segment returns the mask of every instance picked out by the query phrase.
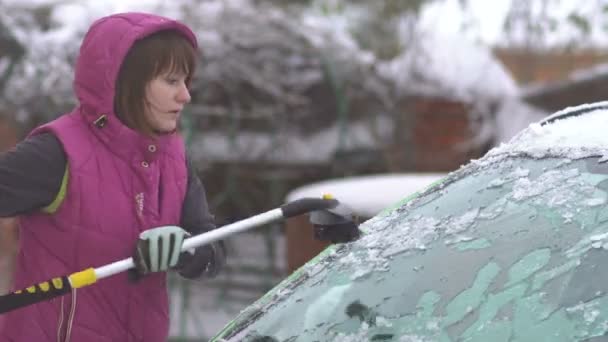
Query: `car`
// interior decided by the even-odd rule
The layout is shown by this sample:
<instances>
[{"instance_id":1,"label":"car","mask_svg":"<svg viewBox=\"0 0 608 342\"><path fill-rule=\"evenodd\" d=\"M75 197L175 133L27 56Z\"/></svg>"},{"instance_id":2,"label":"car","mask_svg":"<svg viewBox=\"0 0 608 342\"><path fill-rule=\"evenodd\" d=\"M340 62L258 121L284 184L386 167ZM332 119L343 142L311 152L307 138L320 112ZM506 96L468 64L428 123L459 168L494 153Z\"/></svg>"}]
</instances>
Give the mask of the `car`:
<instances>
[{"instance_id":1,"label":"car","mask_svg":"<svg viewBox=\"0 0 608 342\"><path fill-rule=\"evenodd\" d=\"M212 341L282 342L343 341L445 342L466 341L576 341L595 342L608 340L608 101L567 108L529 126L507 142L492 149L484 157L470 162L429 187L361 224L362 236L353 242L332 245L242 312L214 337Z\"/></svg>"}]
</instances>

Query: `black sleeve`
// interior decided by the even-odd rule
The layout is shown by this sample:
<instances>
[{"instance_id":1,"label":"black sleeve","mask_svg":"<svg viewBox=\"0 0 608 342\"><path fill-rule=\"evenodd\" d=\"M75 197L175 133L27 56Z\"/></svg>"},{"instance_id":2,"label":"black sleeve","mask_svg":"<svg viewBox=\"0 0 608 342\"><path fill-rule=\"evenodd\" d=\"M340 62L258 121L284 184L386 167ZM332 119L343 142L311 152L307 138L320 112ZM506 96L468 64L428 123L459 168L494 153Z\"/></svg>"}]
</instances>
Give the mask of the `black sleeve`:
<instances>
[{"instance_id":1,"label":"black sleeve","mask_svg":"<svg viewBox=\"0 0 608 342\"><path fill-rule=\"evenodd\" d=\"M52 133L43 133L26 139L19 143L12 149L0 154L0 217L9 217L28 213L39 210L48 205L54 200L60 188L67 161L63 148L57 138Z\"/></svg>"},{"instance_id":2,"label":"black sleeve","mask_svg":"<svg viewBox=\"0 0 608 342\"><path fill-rule=\"evenodd\" d=\"M205 190L199 178L195 169L188 159L187 164L188 171L187 190L182 210L181 221L181 227L183 228L193 235L199 234L210 230L215 229L214 217L210 214L206 197Z\"/></svg>"},{"instance_id":3,"label":"black sleeve","mask_svg":"<svg viewBox=\"0 0 608 342\"><path fill-rule=\"evenodd\" d=\"M213 217L209 211L205 191L203 185L198 176L196 170L188 159L187 165L188 169L188 181L187 190L182 210L181 221L181 227L193 235L200 234L212 230L216 228ZM211 244L199 247L191 254L186 252L181 255L178 270L183 277L191 279L200 278L201 276L212 277L216 275L221 269L225 263L226 255L226 249L223 241L218 241Z\"/></svg>"}]
</instances>

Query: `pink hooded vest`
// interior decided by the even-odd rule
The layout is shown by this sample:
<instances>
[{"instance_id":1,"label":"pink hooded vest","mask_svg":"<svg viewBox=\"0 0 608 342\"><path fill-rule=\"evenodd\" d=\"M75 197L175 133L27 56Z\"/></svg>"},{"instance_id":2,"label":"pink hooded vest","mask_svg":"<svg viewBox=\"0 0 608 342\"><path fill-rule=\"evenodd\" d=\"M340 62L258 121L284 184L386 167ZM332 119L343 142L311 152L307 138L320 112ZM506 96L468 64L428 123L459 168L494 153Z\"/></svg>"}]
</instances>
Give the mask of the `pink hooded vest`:
<instances>
[{"instance_id":1,"label":"pink hooded vest","mask_svg":"<svg viewBox=\"0 0 608 342\"><path fill-rule=\"evenodd\" d=\"M64 199L53 214L41 213L22 217L20 221L20 251L17 259L14 289L20 289L60 275L65 275L91 267L97 267L131 256L140 231L159 226L179 224L187 183L187 172L183 139L176 133L152 140L124 126L113 113L115 85L120 66L127 52L135 41L159 30L171 29L179 31L196 47L196 38L189 28L178 22L154 15L138 13L126 13L103 18L94 23L84 38L76 66L74 88L80 103L73 111L35 130L32 134L50 131L58 137L67 156L68 179ZM16 310L5 315L4 330L0 332L0 341L28 342L61 341L113 342L120 341L166 341L168 337L169 319L166 277L164 273L149 275L136 284L129 283L126 272L106 279L65 296ZM102 126L98 120L103 114L107 118Z\"/></svg>"}]
</instances>

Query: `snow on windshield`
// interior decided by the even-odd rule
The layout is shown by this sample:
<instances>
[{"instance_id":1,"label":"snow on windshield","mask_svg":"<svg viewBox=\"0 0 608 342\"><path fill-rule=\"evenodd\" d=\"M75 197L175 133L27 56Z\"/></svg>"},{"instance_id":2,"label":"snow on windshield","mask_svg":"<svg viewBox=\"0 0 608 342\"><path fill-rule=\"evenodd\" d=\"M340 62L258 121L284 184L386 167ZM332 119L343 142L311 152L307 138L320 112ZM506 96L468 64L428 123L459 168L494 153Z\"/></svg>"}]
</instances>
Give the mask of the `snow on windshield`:
<instances>
[{"instance_id":1,"label":"snow on windshield","mask_svg":"<svg viewBox=\"0 0 608 342\"><path fill-rule=\"evenodd\" d=\"M561 111L548 118L547 120L558 117L569 112L589 108L589 112L577 116L565 117L548 124L534 123L514 137L509 143L504 143L490 151L487 155L492 156L506 153L510 154L527 153L537 158L541 158L551 154L562 155L571 159L579 159L593 155L608 156L608 109L593 109L601 106L608 107L608 102L597 103L597 104L578 106Z\"/></svg>"}]
</instances>

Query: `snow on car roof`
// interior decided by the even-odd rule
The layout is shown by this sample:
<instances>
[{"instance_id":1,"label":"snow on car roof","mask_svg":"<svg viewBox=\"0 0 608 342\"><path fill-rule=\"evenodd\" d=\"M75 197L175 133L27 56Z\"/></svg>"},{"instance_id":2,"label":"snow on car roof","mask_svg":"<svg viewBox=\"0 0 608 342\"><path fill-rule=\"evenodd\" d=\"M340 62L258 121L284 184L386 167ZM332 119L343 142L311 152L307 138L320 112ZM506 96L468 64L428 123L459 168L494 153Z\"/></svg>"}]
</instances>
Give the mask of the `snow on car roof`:
<instances>
[{"instance_id":1,"label":"snow on car roof","mask_svg":"<svg viewBox=\"0 0 608 342\"><path fill-rule=\"evenodd\" d=\"M578 159L594 155L608 157L608 101L566 108L536 123L531 124L508 142L500 145L489 152L488 157L506 154L516 154L525 153L537 158L541 158L550 155L557 156L561 155L569 159Z\"/></svg>"}]
</instances>

